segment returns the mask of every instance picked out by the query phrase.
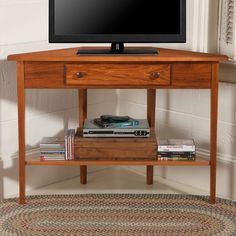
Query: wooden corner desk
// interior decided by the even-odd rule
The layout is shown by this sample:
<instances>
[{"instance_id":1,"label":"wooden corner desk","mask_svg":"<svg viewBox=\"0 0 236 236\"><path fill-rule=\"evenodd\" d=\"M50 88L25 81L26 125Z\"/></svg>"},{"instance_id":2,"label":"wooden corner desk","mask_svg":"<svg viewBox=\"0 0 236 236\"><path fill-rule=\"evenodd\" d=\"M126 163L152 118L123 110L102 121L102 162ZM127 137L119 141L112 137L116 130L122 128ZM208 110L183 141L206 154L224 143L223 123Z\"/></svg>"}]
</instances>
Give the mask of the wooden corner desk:
<instances>
[{"instance_id":1,"label":"wooden corner desk","mask_svg":"<svg viewBox=\"0 0 236 236\"><path fill-rule=\"evenodd\" d=\"M147 184L153 184L153 166L209 166L210 170L210 202L215 204L216 198L216 165L217 143L218 86L219 66L219 62L227 60L226 56L215 55L177 50L162 49L158 49L159 55L99 55L93 56L77 55L77 48L65 49L31 53L12 55L8 56L8 60L17 62L18 117L19 141L19 190L20 194L19 201L21 204L25 204L25 167L32 165L51 165L74 166L80 166L80 172L81 184L86 184L87 180L87 166L92 165L142 165L147 166ZM145 160L135 161L126 160L118 161L101 161L97 160L85 161L50 161L40 162L39 158L26 160L25 153L25 90L28 89L78 89L79 93L79 123L81 127L87 115L87 89L107 89L111 88L118 89L147 89L147 117L151 127L155 127L156 89L207 89L211 92L210 145L210 160L206 160L199 158L194 161L149 161Z\"/></svg>"}]
</instances>

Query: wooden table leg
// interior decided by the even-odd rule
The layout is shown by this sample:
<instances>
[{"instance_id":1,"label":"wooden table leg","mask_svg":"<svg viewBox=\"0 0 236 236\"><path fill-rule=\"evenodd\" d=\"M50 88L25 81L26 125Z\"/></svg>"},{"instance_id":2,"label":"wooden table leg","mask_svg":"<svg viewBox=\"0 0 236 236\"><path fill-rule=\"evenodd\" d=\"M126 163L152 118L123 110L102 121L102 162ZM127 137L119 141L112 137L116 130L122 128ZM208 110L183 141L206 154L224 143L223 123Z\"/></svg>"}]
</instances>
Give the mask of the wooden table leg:
<instances>
[{"instance_id":1,"label":"wooden table leg","mask_svg":"<svg viewBox=\"0 0 236 236\"><path fill-rule=\"evenodd\" d=\"M79 92L79 126L82 127L83 127L84 122L87 117L87 89L80 89ZM87 166L80 166L80 183L83 184L87 184Z\"/></svg>"},{"instance_id":2,"label":"wooden table leg","mask_svg":"<svg viewBox=\"0 0 236 236\"><path fill-rule=\"evenodd\" d=\"M21 204L25 204L25 100L24 79L24 63L22 62L18 62L17 65L17 85L18 105L18 127L19 147L19 203Z\"/></svg>"},{"instance_id":3,"label":"wooden table leg","mask_svg":"<svg viewBox=\"0 0 236 236\"><path fill-rule=\"evenodd\" d=\"M83 184L87 184L87 166L80 166L80 183Z\"/></svg>"},{"instance_id":4,"label":"wooden table leg","mask_svg":"<svg viewBox=\"0 0 236 236\"><path fill-rule=\"evenodd\" d=\"M213 204L217 203L216 202L216 167L217 147L217 130L218 110L218 81L219 65L217 64L213 64L212 67L212 77L211 98L211 111L210 140L210 202Z\"/></svg>"},{"instance_id":5,"label":"wooden table leg","mask_svg":"<svg viewBox=\"0 0 236 236\"><path fill-rule=\"evenodd\" d=\"M152 185L153 184L153 180L154 168L153 166L147 166L147 171L146 169L147 175L146 173L147 177L146 175L146 181L148 185Z\"/></svg>"},{"instance_id":6,"label":"wooden table leg","mask_svg":"<svg viewBox=\"0 0 236 236\"><path fill-rule=\"evenodd\" d=\"M149 123L150 127L153 128L155 127L155 118L156 100L156 90L154 89L148 89L147 92L147 116ZM153 184L153 172L154 174L153 166L147 166L147 168L146 173L147 171L146 177L147 175L146 181L149 185Z\"/></svg>"}]
</instances>

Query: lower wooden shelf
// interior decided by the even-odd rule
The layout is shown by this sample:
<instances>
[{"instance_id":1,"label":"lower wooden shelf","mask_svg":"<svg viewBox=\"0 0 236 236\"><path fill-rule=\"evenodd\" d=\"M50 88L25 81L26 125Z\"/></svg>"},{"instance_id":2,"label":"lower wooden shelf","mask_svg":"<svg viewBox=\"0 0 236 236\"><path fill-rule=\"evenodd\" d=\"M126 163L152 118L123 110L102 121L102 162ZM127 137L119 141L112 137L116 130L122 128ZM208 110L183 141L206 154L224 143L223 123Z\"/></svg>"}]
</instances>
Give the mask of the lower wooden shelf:
<instances>
[{"instance_id":1,"label":"lower wooden shelf","mask_svg":"<svg viewBox=\"0 0 236 236\"><path fill-rule=\"evenodd\" d=\"M199 157L197 157L195 161L173 161L147 160L91 160L63 161L40 161L39 158L34 158L27 160L26 161L26 165L39 166L81 166L85 165L104 166L152 166L208 166L210 165L210 161Z\"/></svg>"}]
</instances>

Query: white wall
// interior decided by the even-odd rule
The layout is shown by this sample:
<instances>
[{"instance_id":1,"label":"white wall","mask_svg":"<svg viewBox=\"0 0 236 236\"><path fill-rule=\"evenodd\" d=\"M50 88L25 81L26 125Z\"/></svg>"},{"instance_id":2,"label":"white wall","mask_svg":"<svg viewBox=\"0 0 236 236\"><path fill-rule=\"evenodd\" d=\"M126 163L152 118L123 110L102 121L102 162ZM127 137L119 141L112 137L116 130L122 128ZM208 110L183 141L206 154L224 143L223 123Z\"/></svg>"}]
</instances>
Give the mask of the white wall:
<instances>
[{"instance_id":1,"label":"white wall","mask_svg":"<svg viewBox=\"0 0 236 236\"><path fill-rule=\"evenodd\" d=\"M48 0L0 0L0 160L0 197L7 197L18 192L18 156L17 105L16 82L16 64L13 62L7 62L6 59L9 54L76 46L77 45L52 45L48 44ZM76 90L29 90L26 94L27 99L26 104L26 115L27 119L26 124L27 133L26 137L27 153L28 156L37 154L40 139L44 136L50 136L63 135L65 131L68 127L77 128L77 119L78 96ZM79 168L69 167L27 167L27 190L37 187L71 177L79 174ZM116 101L117 99L115 90L103 90L99 91L89 91L88 110L90 116L96 116L102 113L116 113Z\"/></svg>"},{"instance_id":2,"label":"white wall","mask_svg":"<svg viewBox=\"0 0 236 236\"><path fill-rule=\"evenodd\" d=\"M209 138L210 96L209 91L205 90L157 90L156 123L159 138L194 138L200 154L209 159ZM236 181L235 177L236 165L236 85L222 82L219 86L219 114L218 137L218 157L217 180L217 193L222 196L230 197L236 199ZM187 1L188 16L187 17L187 45L172 45L176 48L181 48L194 51L213 52L217 52L217 17L218 5L216 0L204 1L196 0L198 1ZM168 179L196 187L205 191L209 191L209 168L205 167L155 167L155 175L159 175ZM127 90L129 91L119 90L118 110L121 115L127 114L135 117L146 118L146 91L134 90ZM220 75L222 80L228 80L236 77L236 67L231 65L222 65ZM144 173L146 168L131 168Z\"/></svg>"}]
</instances>

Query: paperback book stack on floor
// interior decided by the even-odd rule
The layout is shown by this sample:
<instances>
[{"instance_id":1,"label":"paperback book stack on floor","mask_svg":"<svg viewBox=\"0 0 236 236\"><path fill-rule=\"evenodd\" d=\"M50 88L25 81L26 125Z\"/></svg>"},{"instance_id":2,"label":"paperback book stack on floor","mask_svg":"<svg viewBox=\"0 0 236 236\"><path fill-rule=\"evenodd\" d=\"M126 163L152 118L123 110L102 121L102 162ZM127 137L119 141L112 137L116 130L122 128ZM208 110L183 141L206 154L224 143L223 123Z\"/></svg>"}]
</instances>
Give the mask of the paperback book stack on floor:
<instances>
[{"instance_id":1,"label":"paperback book stack on floor","mask_svg":"<svg viewBox=\"0 0 236 236\"><path fill-rule=\"evenodd\" d=\"M194 140L190 139L167 139L163 140L158 140L158 159L161 160L172 161L170 160L188 161L186 160L192 161L196 160L196 148L194 142Z\"/></svg>"}]
</instances>

